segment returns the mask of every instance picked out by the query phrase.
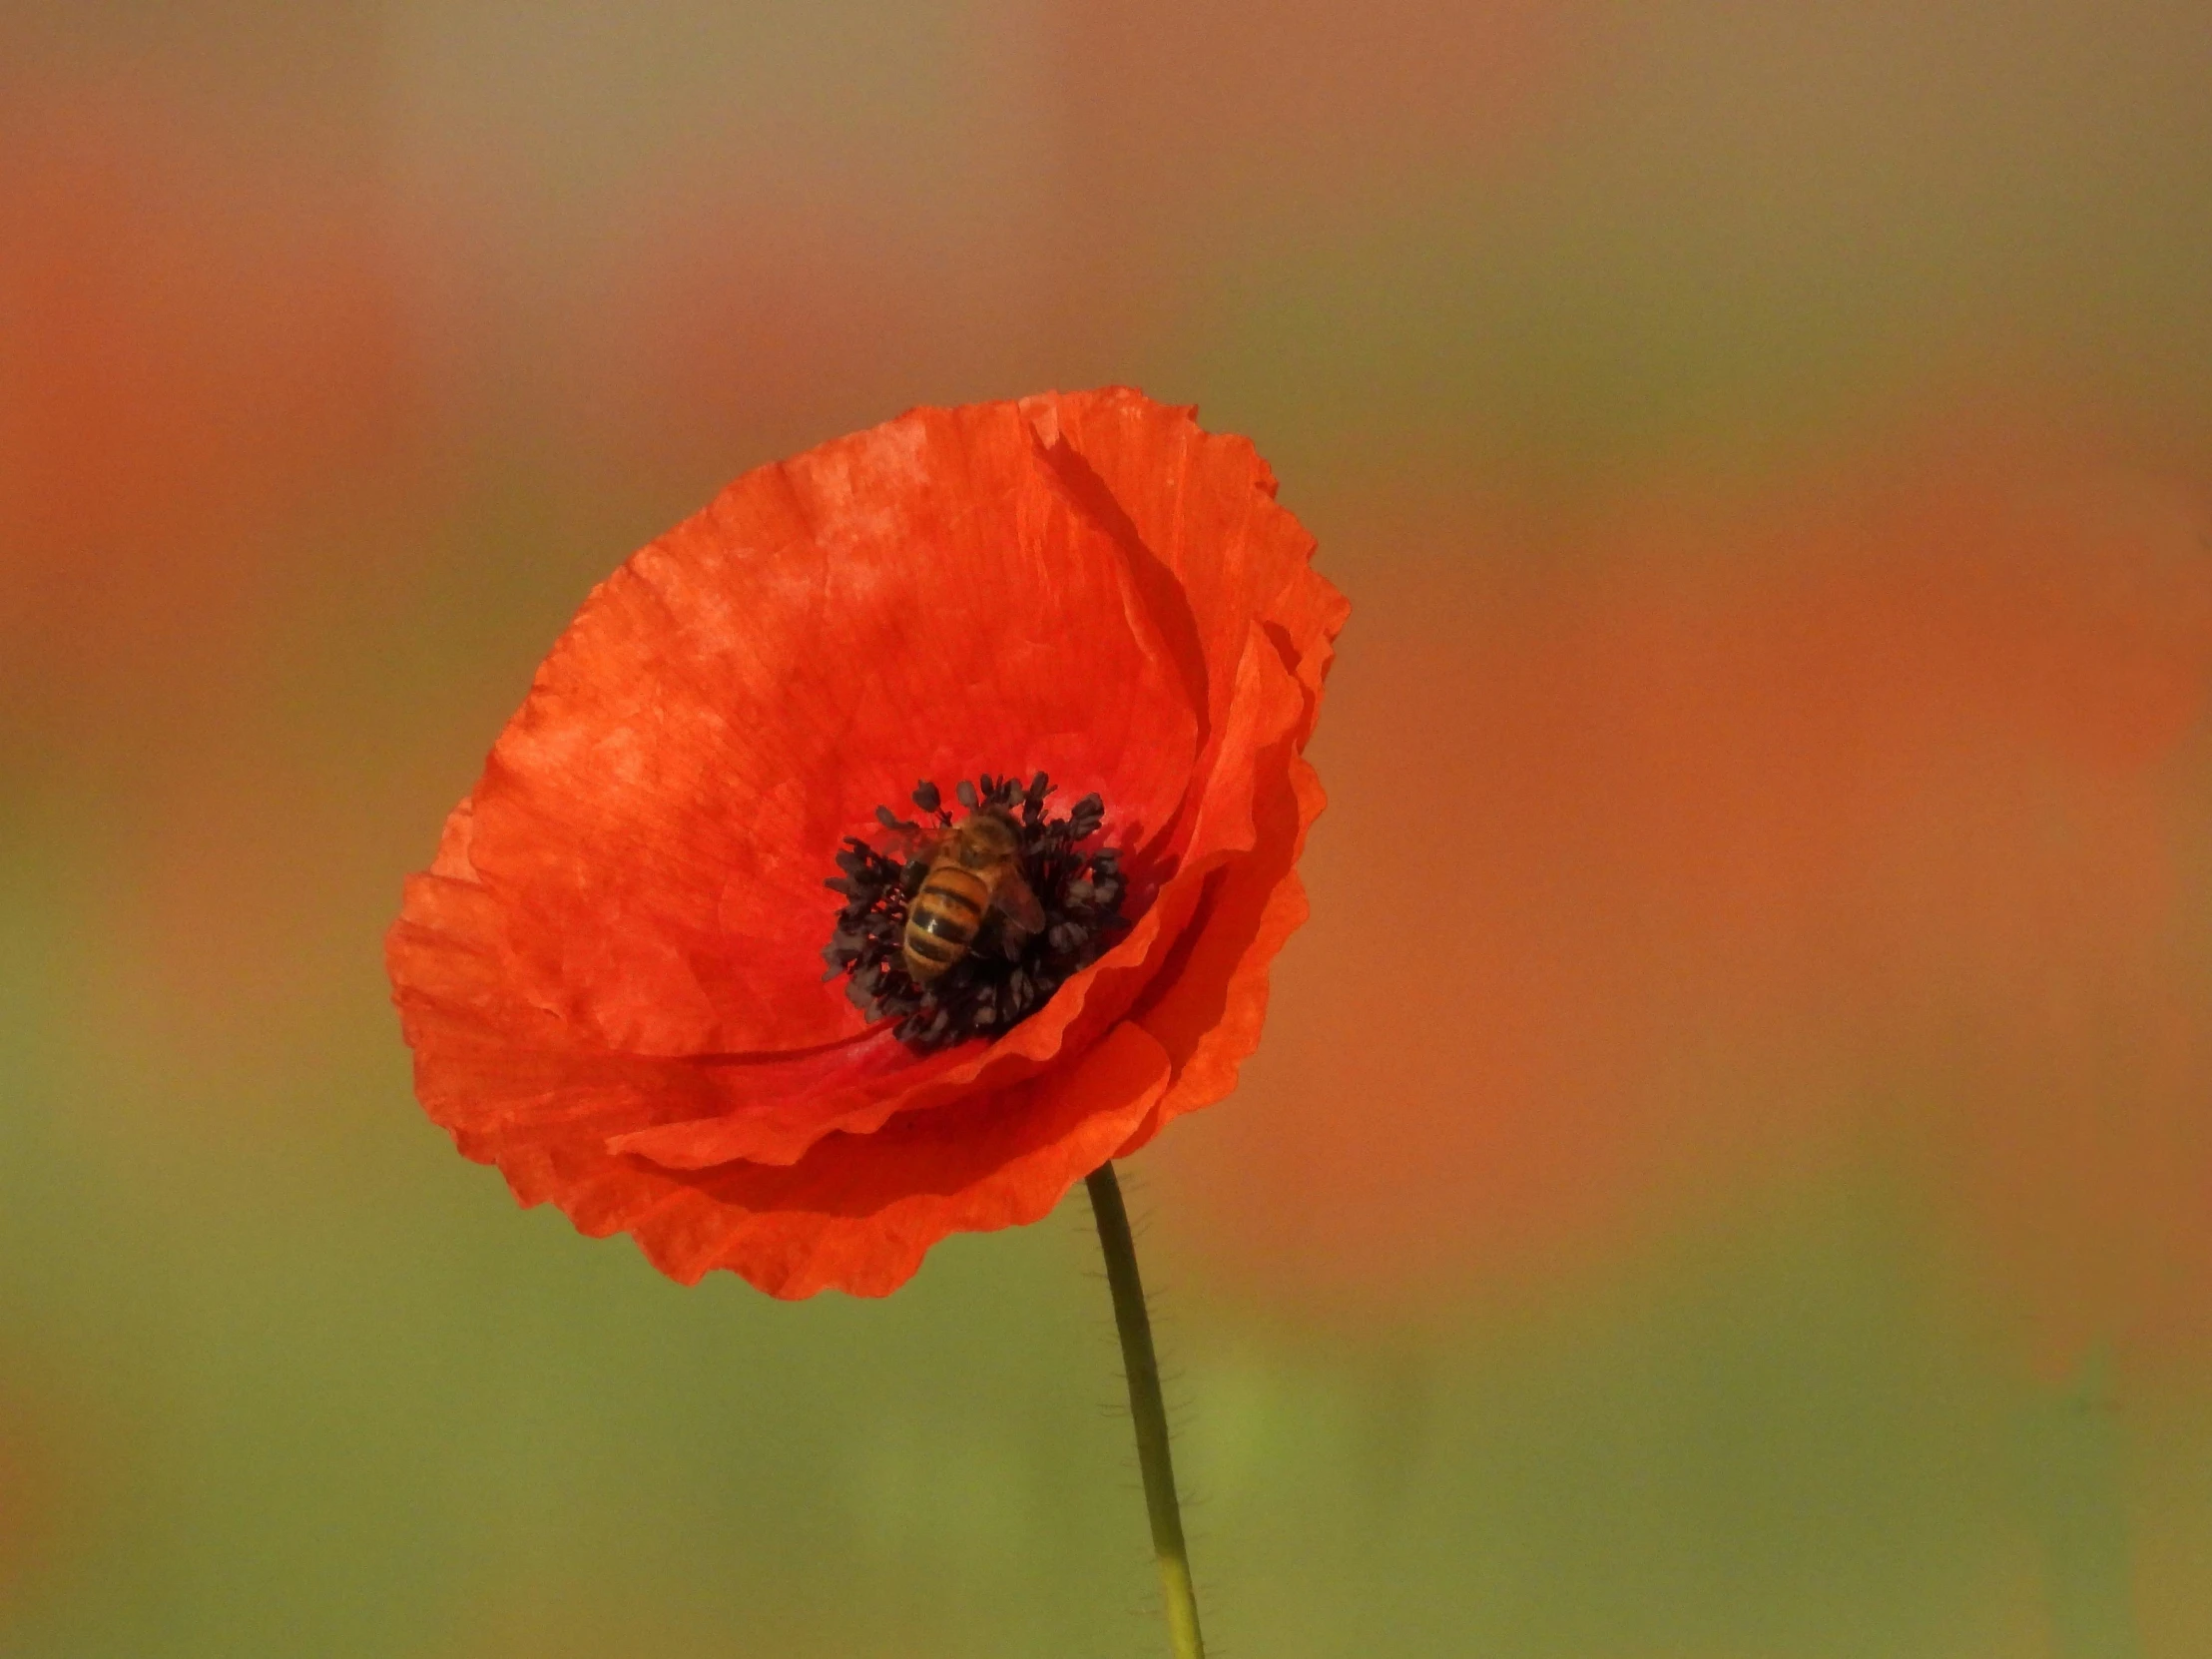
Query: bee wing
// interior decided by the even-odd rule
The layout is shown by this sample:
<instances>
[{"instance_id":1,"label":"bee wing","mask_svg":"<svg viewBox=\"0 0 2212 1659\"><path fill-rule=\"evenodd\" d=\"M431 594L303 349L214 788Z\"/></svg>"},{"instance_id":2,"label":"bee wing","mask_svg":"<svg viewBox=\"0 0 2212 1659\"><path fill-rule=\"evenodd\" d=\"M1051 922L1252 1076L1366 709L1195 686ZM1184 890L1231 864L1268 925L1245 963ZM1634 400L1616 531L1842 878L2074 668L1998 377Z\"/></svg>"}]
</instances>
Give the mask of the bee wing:
<instances>
[{"instance_id":1,"label":"bee wing","mask_svg":"<svg viewBox=\"0 0 2212 1659\"><path fill-rule=\"evenodd\" d=\"M1033 934L1042 930L1045 924L1045 916L1036 896L1018 871L1009 868L998 882L993 891L992 903L1024 933Z\"/></svg>"},{"instance_id":2,"label":"bee wing","mask_svg":"<svg viewBox=\"0 0 2212 1659\"><path fill-rule=\"evenodd\" d=\"M909 860L916 858L932 859L950 831L940 827L930 826L901 826L887 829L881 850L886 854Z\"/></svg>"}]
</instances>

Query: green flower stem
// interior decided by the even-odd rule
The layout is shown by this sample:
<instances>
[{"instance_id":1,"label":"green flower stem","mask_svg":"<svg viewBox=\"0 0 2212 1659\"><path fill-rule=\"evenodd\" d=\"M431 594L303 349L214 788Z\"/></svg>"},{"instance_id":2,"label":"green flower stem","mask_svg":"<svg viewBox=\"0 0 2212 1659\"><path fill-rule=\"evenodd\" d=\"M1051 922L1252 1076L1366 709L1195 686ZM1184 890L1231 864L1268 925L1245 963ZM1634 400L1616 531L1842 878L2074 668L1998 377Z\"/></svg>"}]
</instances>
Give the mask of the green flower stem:
<instances>
[{"instance_id":1,"label":"green flower stem","mask_svg":"<svg viewBox=\"0 0 2212 1659\"><path fill-rule=\"evenodd\" d=\"M1111 1161L1085 1178L1105 1261L1124 1361L1144 1489L1175 1659L1205 1659L1174 1476L1168 1426L1152 1335L1127 1212Z\"/></svg>"}]
</instances>

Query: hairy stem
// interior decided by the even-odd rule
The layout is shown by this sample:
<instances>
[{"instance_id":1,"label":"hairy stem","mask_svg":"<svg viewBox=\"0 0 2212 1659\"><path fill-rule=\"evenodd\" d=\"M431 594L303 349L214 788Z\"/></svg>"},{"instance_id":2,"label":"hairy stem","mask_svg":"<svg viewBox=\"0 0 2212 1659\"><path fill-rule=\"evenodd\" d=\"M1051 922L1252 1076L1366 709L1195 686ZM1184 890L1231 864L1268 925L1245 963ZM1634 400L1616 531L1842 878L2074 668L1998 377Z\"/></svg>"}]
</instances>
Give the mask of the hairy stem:
<instances>
[{"instance_id":1,"label":"hairy stem","mask_svg":"<svg viewBox=\"0 0 2212 1659\"><path fill-rule=\"evenodd\" d=\"M1174 1659L1203 1659L1204 1651L1175 1482L1167 1421L1150 1324L1127 1213L1118 1181L1110 1161L1085 1178L1106 1267L1125 1368L1147 1508L1163 1589Z\"/></svg>"}]
</instances>

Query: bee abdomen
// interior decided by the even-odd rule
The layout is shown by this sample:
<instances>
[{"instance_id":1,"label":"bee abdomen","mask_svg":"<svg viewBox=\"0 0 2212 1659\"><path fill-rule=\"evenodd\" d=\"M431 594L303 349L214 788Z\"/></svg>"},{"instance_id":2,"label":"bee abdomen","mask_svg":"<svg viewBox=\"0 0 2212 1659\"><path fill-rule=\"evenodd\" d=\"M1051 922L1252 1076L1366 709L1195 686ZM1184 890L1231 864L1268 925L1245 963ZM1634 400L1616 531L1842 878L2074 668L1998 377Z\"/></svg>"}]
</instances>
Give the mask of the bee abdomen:
<instances>
[{"instance_id":1,"label":"bee abdomen","mask_svg":"<svg viewBox=\"0 0 2212 1659\"><path fill-rule=\"evenodd\" d=\"M910 971L920 978L933 977L959 960L965 953L982 921L989 894L986 884L970 872L953 866L933 870L911 902L903 941Z\"/></svg>"}]
</instances>

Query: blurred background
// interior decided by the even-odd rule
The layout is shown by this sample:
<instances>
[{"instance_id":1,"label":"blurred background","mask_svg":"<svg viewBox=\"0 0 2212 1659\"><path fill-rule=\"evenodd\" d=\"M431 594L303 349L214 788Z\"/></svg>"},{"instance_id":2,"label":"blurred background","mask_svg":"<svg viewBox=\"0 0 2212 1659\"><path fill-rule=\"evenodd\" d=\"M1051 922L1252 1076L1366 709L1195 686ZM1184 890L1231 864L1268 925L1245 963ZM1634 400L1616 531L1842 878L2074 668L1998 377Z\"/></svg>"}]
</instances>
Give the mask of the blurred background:
<instances>
[{"instance_id":1,"label":"blurred background","mask_svg":"<svg viewBox=\"0 0 2212 1659\"><path fill-rule=\"evenodd\" d=\"M1307 859L1316 917L1281 960L1271 1029L1238 1094L1136 1159L1209 1632L1223 1656L1483 1655L1552 1659L2177 1659L2212 1646L2212 11L2192 0L1805 3L1040 0L31 4L0 9L0 1652L64 1656L1123 1656L1164 1651L1104 1292L1081 1198L1027 1232L950 1241L893 1300L778 1305L726 1277L687 1292L461 1160L415 1108L379 957L399 889L588 586L740 471L907 408L1123 380L1254 437L1356 608L1314 754L1334 798Z\"/></svg>"}]
</instances>

